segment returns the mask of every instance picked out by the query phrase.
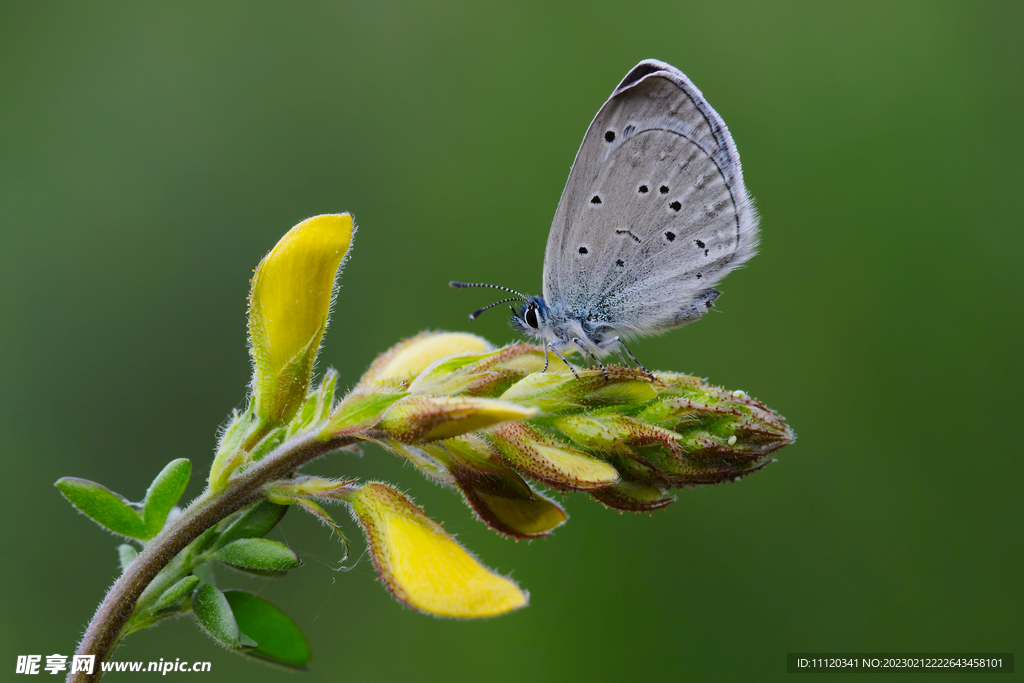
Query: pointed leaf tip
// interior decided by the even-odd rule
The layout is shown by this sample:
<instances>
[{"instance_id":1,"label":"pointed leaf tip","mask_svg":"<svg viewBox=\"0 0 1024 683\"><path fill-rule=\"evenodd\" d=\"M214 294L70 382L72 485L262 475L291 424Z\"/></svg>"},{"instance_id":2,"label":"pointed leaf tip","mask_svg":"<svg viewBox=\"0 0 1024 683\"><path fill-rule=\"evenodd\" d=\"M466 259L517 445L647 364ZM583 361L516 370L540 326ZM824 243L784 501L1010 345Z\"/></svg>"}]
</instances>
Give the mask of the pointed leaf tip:
<instances>
[{"instance_id":1,"label":"pointed leaf tip","mask_svg":"<svg viewBox=\"0 0 1024 683\"><path fill-rule=\"evenodd\" d=\"M148 540L151 536L148 532L142 518L130 505L126 499L97 483L83 479L71 477L63 477L54 484L69 502L81 512L101 526L114 533L130 538Z\"/></svg>"}]
</instances>

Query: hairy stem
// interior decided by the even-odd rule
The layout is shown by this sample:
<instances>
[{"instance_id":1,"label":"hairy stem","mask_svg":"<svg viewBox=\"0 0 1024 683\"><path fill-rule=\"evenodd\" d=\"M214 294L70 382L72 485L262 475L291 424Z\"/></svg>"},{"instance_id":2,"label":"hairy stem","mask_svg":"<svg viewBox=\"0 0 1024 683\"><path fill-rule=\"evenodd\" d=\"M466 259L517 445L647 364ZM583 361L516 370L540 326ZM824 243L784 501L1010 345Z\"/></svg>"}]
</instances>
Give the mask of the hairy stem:
<instances>
[{"instance_id":1,"label":"hairy stem","mask_svg":"<svg viewBox=\"0 0 1024 683\"><path fill-rule=\"evenodd\" d=\"M102 673L101 663L106 661L119 639L119 633L129 618L140 596L158 574L181 551L201 534L231 514L259 498L265 485L280 479L299 467L331 451L356 443L358 439L350 435L327 440L319 440L315 431L284 443L235 478L221 491L215 493L207 490L145 547L110 589L94 615L77 650L78 655L95 655L93 674L77 673L67 675L67 683L91 683L99 680Z\"/></svg>"}]
</instances>

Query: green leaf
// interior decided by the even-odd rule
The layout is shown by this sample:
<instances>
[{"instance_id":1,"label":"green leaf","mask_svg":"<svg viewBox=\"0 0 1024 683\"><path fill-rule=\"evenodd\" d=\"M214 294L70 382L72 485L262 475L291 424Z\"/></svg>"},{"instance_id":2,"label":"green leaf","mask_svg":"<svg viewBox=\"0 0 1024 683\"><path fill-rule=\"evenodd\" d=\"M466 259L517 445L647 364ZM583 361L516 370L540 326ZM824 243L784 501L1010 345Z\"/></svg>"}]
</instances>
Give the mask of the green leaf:
<instances>
[{"instance_id":1,"label":"green leaf","mask_svg":"<svg viewBox=\"0 0 1024 683\"><path fill-rule=\"evenodd\" d=\"M192 601L192 608L202 629L212 638L230 649L239 649L243 645L240 632L229 604L223 593L211 585L203 583L194 593Z\"/></svg>"},{"instance_id":2,"label":"green leaf","mask_svg":"<svg viewBox=\"0 0 1024 683\"><path fill-rule=\"evenodd\" d=\"M190 575L183 578L174 584L158 597L150 609L151 612L157 612L171 607L188 595L200 582L200 578L194 575Z\"/></svg>"},{"instance_id":3,"label":"green leaf","mask_svg":"<svg viewBox=\"0 0 1024 683\"><path fill-rule=\"evenodd\" d=\"M230 605L238 626L242 632L254 638L260 645L245 654L291 667L305 668L311 660L311 652L306 638L294 621L272 604L250 593L237 590L227 590L224 595Z\"/></svg>"},{"instance_id":4,"label":"green leaf","mask_svg":"<svg viewBox=\"0 0 1024 683\"><path fill-rule=\"evenodd\" d=\"M211 553L211 558L225 563L233 567L264 575L274 576L283 574L288 570L298 567L301 563L297 555L288 546L273 540L258 538L239 539L219 548Z\"/></svg>"},{"instance_id":5,"label":"green leaf","mask_svg":"<svg viewBox=\"0 0 1024 683\"><path fill-rule=\"evenodd\" d=\"M172 461L159 473L150 486L143 502L143 512L142 516L148 533L152 537L159 533L163 526L171 509L175 506L183 494L191 474L191 462L187 459L181 458Z\"/></svg>"},{"instance_id":6,"label":"green leaf","mask_svg":"<svg viewBox=\"0 0 1024 683\"><path fill-rule=\"evenodd\" d=\"M119 561L122 572L134 561L138 554L137 549L133 546L127 544L123 544L118 546Z\"/></svg>"},{"instance_id":7,"label":"green leaf","mask_svg":"<svg viewBox=\"0 0 1024 683\"><path fill-rule=\"evenodd\" d=\"M279 522L288 510L288 506L274 504L264 498L251 505L224 531L219 540L219 545L224 545L243 538L261 538L271 531Z\"/></svg>"},{"instance_id":8,"label":"green leaf","mask_svg":"<svg viewBox=\"0 0 1024 683\"><path fill-rule=\"evenodd\" d=\"M81 512L103 527L117 534L130 538L145 540L150 539L143 521L126 499L97 483L83 479L71 477L65 477L58 480L55 485L69 502Z\"/></svg>"}]
</instances>

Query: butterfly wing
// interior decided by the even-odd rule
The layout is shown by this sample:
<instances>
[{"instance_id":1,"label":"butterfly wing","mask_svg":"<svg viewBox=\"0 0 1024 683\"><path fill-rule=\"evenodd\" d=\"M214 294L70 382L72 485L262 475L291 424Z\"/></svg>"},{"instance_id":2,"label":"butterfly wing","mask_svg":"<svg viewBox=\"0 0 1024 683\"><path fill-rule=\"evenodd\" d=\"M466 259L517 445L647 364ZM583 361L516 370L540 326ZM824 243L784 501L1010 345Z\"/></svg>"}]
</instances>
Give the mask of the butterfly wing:
<instances>
[{"instance_id":1,"label":"butterfly wing","mask_svg":"<svg viewBox=\"0 0 1024 683\"><path fill-rule=\"evenodd\" d=\"M543 292L548 305L570 317L598 321L616 334L637 335L669 329L693 319L694 303L708 297L707 290L754 254L757 241L757 219L743 182L739 156L725 123L686 76L669 64L647 59L629 72L594 118L578 152L554 218L545 253Z\"/></svg>"}]
</instances>

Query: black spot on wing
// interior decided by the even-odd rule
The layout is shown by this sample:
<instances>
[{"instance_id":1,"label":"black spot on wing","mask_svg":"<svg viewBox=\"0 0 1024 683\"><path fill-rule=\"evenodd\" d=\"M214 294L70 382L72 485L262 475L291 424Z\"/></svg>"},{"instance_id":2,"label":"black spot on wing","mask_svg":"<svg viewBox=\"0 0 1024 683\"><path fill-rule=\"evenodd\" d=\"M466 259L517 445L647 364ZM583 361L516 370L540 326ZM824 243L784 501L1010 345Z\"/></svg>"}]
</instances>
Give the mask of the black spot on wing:
<instances>
[{"instance_id":1,"label":"black spot on wing","mask_svg":"<svg viewBox=\"0 0 1024 683\"><path fill-rule=\"evenodd\" d=\"M606 142L610 143L614 142L616 136L614 131L609 130L605 133L604 138Z\"/></svg>"}]
</instances>

